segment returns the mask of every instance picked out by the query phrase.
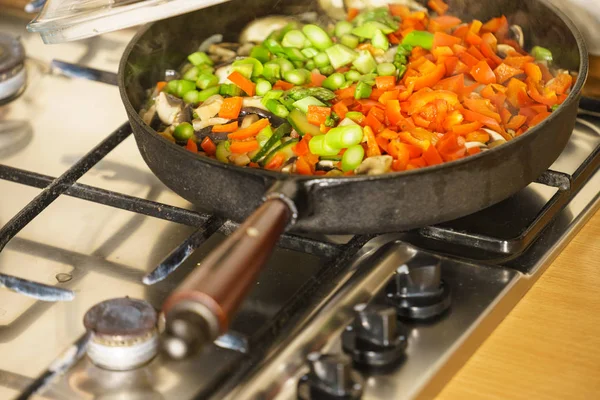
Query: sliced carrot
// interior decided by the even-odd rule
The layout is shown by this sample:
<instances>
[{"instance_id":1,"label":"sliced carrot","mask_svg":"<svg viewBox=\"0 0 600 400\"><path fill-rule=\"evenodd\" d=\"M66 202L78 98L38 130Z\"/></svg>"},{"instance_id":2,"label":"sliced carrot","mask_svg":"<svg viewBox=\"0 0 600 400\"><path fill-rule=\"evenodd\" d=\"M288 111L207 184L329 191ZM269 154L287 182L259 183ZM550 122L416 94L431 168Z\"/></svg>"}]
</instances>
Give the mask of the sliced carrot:
<instances>
[{"instance_id":1,"label":"sliced carrot","mask_svg":"<svg viewBox=\"0 0 600 400\"><path fill-rule=\"evenodd\" d=\"M456 44L460 44L461 43L461 39L443 32L436 32L434 35L433 45L433 49L434 49L440 46L450 46L450 47Z\"/></svg>"},{"instance_id":2,"label":"sliced carrot","mask_svg":"<svg viewBox=\"0 0 600 400\"><path fill-rule=\"evenodd\" d=\"M235 141L231 142L230 146L230 150L232 153L241 154L251 152L258 149L260 147L258 141L254 140L249 140L251 141Z\"/></svg>"},{"instance_id":3,"label":"sliced carrot","mask_svg":"<svg viewBox=\"0 0 600 400\"><path fill-rule=\"evenodd\" d=\"M347 17L347 21L351 21L354 20L359 13L359 10L356 8L349 8L348 11Z\"/></svg>"},{"instance_id":4,"label":"sliced carrot","mask_svg":"<svg viewBox=\"0 0 600 400\"><path fill-rule=\"evenodd\" d=\"M481 122L477 121L469 123L460 125L456 125L452 127L452 132L457 134L460 135L465 135L477 130L481 128L483 125Z\"/></svg>"},{"instance_id":5,"label":"sliced carrot","mask_svg":"<svg viewBox=\"0 0 600 400\"><path fill-rule=\"evenodd\" d=\"M272 170L274 170L280 168L285 160L285 154L284 154L280 152L280 153L275 154L271 160L265 165L265 169Z\"/></svg>"},{"instance_id":6,"label":"sliced carrot","mask_svg":"<svg viewBox=\"0 0 600 400\"><path fill-rule=\"evenodd\" d=\"M477 82L484 84L496 83L496 77L494 73L486 61L480 61L471 69L470 73Z\"/></svg>"},{"instance_id":7,"label":"sliced carrot","mask_svg":"<svg viewBox=\"0 0 600 400\"><path fill-rule=\"evenodd\" d=\"M165 81L160 81L162 82L158 82L156 86L156 92L158 93L162 92L165 87L167 84L167 82Z\"/></svg>"},{"instance_id":8,"label":"sliced carrot","mask_svg":"<svg viewBox=\"0 0 600 400\"><path fill-rule=\"evenodd\" d=\"M342 119L344 119L349 111L348 106L341 101L337 103L332 107L333 112L334 112Z\"/></svg>"},{"instance_id":9,"label":"sliced carrot","mask_svg":"<svg viewBox=\"0 0 600 400\"><path fill-rule=\"evenodd\" d=\"M216 152L216 146L210 137L206 136L201 143L201 147L206 154L210 156L214 155Z\"/></svg>"},{"instance_id":10,"label":"sliced carrot","mask_svg":"<svg viewBox=\"0 0 600 400\"><path fill-rule=\"evenodd\" d=\"M464 139L468 142L476 141L475 142L487 143L490 139L490 135L486 132L482 130L476 130L478 131L471 132L466 135Z\"/></svg>"},{"instance_id":11,"label":"sliced carrot","mask_svg":"<svg viewBox=\"0 0 600 400\"><path fill-rule=\"evenodd\" d=\"M394 88L396 84L396 77L394 76L379 76L375 78L377 88L385 91L390 90Z\"/></svg>"},{"instance_id":12,"label":"sliced carrot","mask_svg":"<svg viewBox=\"0 0 600 400\"><path fill-rule=\"evenodd\" d=\"M526 122L527 118L526 116L522 115L516 115L515 117L514 115L506 125L507 128L510 129L517 130Z\"/></svg>"},{"instance_id":13,"label":"sliced carrot","mask_svg":"<svg viewBox=\"0 0 600 400\"><path fill-rule=\"evenodd\" d=\"M235 131L238 130L238 121L235 121L228 124L216 125L215 124L212 128L212 132L217 133L230 133Z\"/></svg>"},{"instance_id":14,"label":"sliced carrot","mask_svg":"<svg viewBox=\"0 0 600 400\"><path fill-rule=\"evenodd\" d=\"M299 157L297 161L296 162L296 173L303 175L312 175L312 170L310 165L306 160L304 157Z\"/></svg>"},{"instance_id":15,"label":"sliced carrot","mask_svg":"<svg viewBox=\"0 0 600 400\"><path fill-rule=\"evenodd\" d=\"M427 148L423 154L423 158L429 166L443 163L443 161L435 146L431 145Z\"/></svg>"},{"instance_id":16,"label":"sliced carrot","mask_svg":"<svg viewBox=\"0 0 600 400\"><path fill-rule=\"evenodd\" d=\"M219 117L227 119L237 119L241 110L243 103L242 97L232 97L224 99L224 100L219 112Z\"/></svg>"},{"instance_id":17,"label":"sliced carrot","mask_svg":"<svg viewBox=\"0 0 600 400\"><path fill-rule=\"evenodd\" d=\"M294 85L285 81L279 80L278 80L273 87L275 89L288 90L294 87Z\"/></svg>"},{"instance_id":18,"label":"sliced carrot","mask_svg":"<svg viewBox=\"0 0 600 400\"><path fill-rule=\"evenodd\" d=\"M186 149L194 153L198 153L198 148L197 144L194 140L190 139L188 139L188 141L186 145Z\"/></svg>"},{"instance_id":19,"label":"sliced carrot","mask_svg":"<svg viewBox=\"0 0 600 400\"><path fill-rule=\"evenodd\" d=\"M269 120L266 117L255 122L246 128L241 129L235 132L228 135L229 139L236 140L241 140L256 136L259 132L270 124Z\"/></svg>"},{"instance_id":20,"label":"sliced carrot","mask_svg":"<svg viewBox=\"0 0 600 400\"><path fill-rule=\"evenodd\" d=\"M249 96L251 97L255 95L255 91L256 85L250 80L245 77L237 71L235 71L229 75L228 79L245 92Z\"/></svg>"},{"instance_id":21,"label":"sliced carrot","mask_svg":"<svg viewBox=\"0 0 600 400\"><path fill-rule=\"evenodd\" d=\"M331 108L311 105L308 108L307 118L309 123L318 126L325 123L327 119L331 114Z\"/></svg>"}]
</instances>

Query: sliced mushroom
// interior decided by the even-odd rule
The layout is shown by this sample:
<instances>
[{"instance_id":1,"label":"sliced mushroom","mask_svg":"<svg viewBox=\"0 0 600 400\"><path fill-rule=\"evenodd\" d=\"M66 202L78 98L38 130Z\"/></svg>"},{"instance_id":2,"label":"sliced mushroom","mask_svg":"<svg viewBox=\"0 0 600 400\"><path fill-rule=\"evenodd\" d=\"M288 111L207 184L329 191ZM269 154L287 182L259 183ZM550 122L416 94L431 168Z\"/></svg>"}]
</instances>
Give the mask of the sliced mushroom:
<instances>
[{"instance_id":1,"label":"sliced mushroom","mask_svg":"<svg viewBox=\"0 0 600 400\"><path fill-rule=\"evenodd\" d=\"M281 172L290 173L294 173L296 169L296 165L297 157L291 157L291 158L287 160L284 164L281 169Z\"/></svg>"},{"instance_id":2,"label":"sliced mushroom","mask_svg":"<svg viewBox=\"0 0 600 400\"><path fill-rule=\"evenodd\" d=\"M179 115L177 121L179 123L188 122L186 123L191 123L192 121L193 113L193 109L191 105L192 104L187 104Z\"/></svg>"},{"instance_id":3,"label":"sliced mushroom","mask_svg":"<svg viewBox=\"0 0 600 400\"><path fill-rule=\"evenodd\" d=\"M215 70L215 74L219 79L219 84L228 83L228 76L231 74L232 70L232 66L231 62L226 64L222 65Z\"/></svg>"},{"instance_id":4,"label":"sliced mushroom","mask_svg":"<svg viewBox=\"0 0 600 400\"><path fill-rule=\"evenodd\" d=\"M316 164L315 168L316 170L325 171L329 171L335 169L336 169L335 164L338 162L331 160L321 160Z\"/></svg>"},{"instance_id":5,"label":"sliced mushroom","mask_svg":"<svg viewBox=\"0 0 600 400\"><path fill-rule=\"evenodd\" d=\"M522 49L524 46L524 34L522 28L518 25L511 25L510 27L510 31L514 39L519 45Z\"/></svg>"},{"instance_id":6,"label":"sliced mushroom","mask_svg":"<svg viewBox=\"0 0 600 400\"><path fill-rule=\"evenodd\" d=\"M489 149L492 149L506 143L506 140L502 139L503 140L498 140L491 142L488 146Z\"/></svg>"},{"instance_id":7,"label":"sliced mushroom","mask_svg":"<svg viewBox=\"0 0 600 400\"><path fill-rule=\"evenodd\" d=\"M194 119L192 122L195 131L201 131L207 127L211 127L215 125L220 125L229 123L230 120L222 118L211 118L206 120Z\"/></svg>"},{"instance_id":8,"label":"sliced mushroom","mask_svg":"<svg viewBox=\"0 0 600 400\"><path fill-rule=\"evenodd\" d=\"M148 110L144 109L143 108L140 112L140 116L145 124L149 125L149 127L157 114L156 107L154 103Z\"/></svg>"},{"instance_id":9,"label":"sliced mushroom","mask_svg":"<svg viewBox=\"0 0 600 400\"><path fill-rule=\"evenodd\" d=\"M487 148L487 145L484 143L476 141L471 141L473 142L467 142L466 141L465 146L467 149L476 147L483 148Z\"/></svg>"},{"instance_id":10,"label":"sliced mushroom","mask_svg":"<svg viewBox=\"0 0 600 400\"><path fill-rule=\"evenodd\" d=\"M259 43L265 40L272 32L282 28L290 23L297 22L293 18L286 16L273 15L267 17L256 19L247 25L241 33L239 39L241 43L246 43L250 42L255 43Z\"/></svg>"},{"instance_id":11,"label":"sliced mushroom","mask_svg":"<svg viewBox=\"0 0 600 400\"><path fill-rule=\"evenodd\" d=\"M183 108L183 101L171 95L161 92L156 99L155 105L159 117L162 122L167 125L171 125L176 122Z\"/></svg>"},{"instance_id":12,"label":"sliced mushroom","mask_svg":"<svg viewBox=\"0 0 600 400\"><path fill-rule=\"evenodd\" d=\"M203 52L208 52L210 48L211 45L221 43L223 40L223 35L221 34L214 34L202 42L198 49L198 51Z\"/></svg>"},{"instance_id":13,"label":"sliced mushroom","mask_svg":"<svg viewBox=\"0 0 600 400\"><path fill-rule=\"evenodd\" d=\"M245 43L240 46L237 51L237 55L241 57L245 57L249 56L254 46L254 44L250 43Z\"/></svg>"},{"instance_id":14,"label":"sliced mushroom","mask_svg":"<svg viewBox=\"0 0 600 400\"><path fill-rule=\"evenodd\" d=\"M497 47L497 53L503 58L505 58L510 54L517 51L512 46L505 44L498 44Z\"/></svg>"},{"instance_id":15,"label":"sliced mushroom","mask_svg":"<svg viewBox=\"0 0 600 400\"><path fill-rule=\"evenodd\" d=\"M255 97L244 97L243 100L243 108L251 108L263 110L267 110L265 106L261 103L262 97L258 96L253 96Z\"/></svg>"},{"instance_id":16,"label":"sliced mushroom","mask_svg":"<svg viewBox=\"0 0 600 400\"><path fill-rule=\"evenodd\" d=\"M234 164L238 166L245 166L249 164L251 160L250 159L247 154L233 154L229 156L229 160Z\"/></svg>"},{"instance_id":17,"label":"sliced mushroom","mask_svg":"<svg viewBox=\"0 0 600 400\"><path fill-rule=\"evenodd\" d=\"M221 43L215 44L210 45L209 50L210 55L215 56L216 61L220 61L224 60L228 61L234 59L237 55L237 49L239 45L233 49L226 43Z\"/></svg>"},{"instance_id":18,"label":"sliced mushroom","mask_svg":"<svg viewBox=\"0 0 600 400\"><path fill-rule=\"evenodd\" d=\"M489 134L492 140L493 141L497 141L501 140L506 142L505 138L503 136L496 132L492 130L486 128L482 128L482 130L483 130Z\"/></svg>"},{"instance_id":19,"label":"sliced mushroom","mask_svg":"<svg viewBox=\"0 0 600 400\"><path fill-rule=\"evenodd\" d=\"M255 122L259 120L259 119L258 115L254 114L250 114L246 116L244 116L242 121L240 125L240 128L243 129L248 127Z\"/></svg>"},{"instance_id":20,"label":"sliced mushroom","mask_svg":"<svg viewBox=\"0 0 600 400\"><path fill-rule=\"evenodd\" d=\"M384 155L380 156L376 156L367 158L354 170L355 174L360 175L378 175L386 173L390 171L392 166L393 158L388 155Z\"/></svg>"},{"instance_id":21,"label":"sliced mushroom","mask_svg":"<svg viewBox=\"0 0 600 400\"><path fill-rule=\"evenodd\" d=\"M224 100L223 96L215 95L210 97L200 106L194 110L196 114L201 121L205 121L214 117L219 112Z\"/></svg>"}]
</instances>

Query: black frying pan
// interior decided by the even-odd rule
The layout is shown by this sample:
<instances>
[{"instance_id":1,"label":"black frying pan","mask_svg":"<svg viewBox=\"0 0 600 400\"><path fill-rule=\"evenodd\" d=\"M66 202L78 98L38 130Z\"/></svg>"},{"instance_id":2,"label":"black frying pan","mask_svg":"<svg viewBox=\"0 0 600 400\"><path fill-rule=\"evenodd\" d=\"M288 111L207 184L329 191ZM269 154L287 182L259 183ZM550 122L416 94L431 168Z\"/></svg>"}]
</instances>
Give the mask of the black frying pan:
<instances>
[{"instance_id":1,"label":"black frying pan","mask_svg":"<svg viewBox=\"0 0 600 400\"><path fill-rule=\"evenodd\" d=\"M224 4L149 25L138 33L125 51L119 70L119 86L140 152L151 169L168 187L202 209L238 221L251 217L197 268L165 303L164 310L167 320L167 329L175 344L206 341L226 330L228 322L254 281L279 236L288 225L290 230L342 234L359 234L401 231L458 218L493 205L522 189L547 169L562 152L574 127L581 90L587 75L588 61L584 42L579 32L565 16L542 0L497 0L486 2L471 0L449 0L450 13L467 20L475 18L483 21L505 14L511 24L518 24L523 28L527 50L535 44L550 48L560 67L580 73L571 94L556 112L529 132L493 150L453 162L422 169L379 176L307 177L234 166L196 155L164 139L142 122L138 112L145 101L146 90L163 78L165 69L177 67L209 34L224 33L226 40L235 41L241 28L255 18L272 14L292 14L312 10L319 11L318 1L296 0L234 0Z\"/></svg>"}]
</instances>

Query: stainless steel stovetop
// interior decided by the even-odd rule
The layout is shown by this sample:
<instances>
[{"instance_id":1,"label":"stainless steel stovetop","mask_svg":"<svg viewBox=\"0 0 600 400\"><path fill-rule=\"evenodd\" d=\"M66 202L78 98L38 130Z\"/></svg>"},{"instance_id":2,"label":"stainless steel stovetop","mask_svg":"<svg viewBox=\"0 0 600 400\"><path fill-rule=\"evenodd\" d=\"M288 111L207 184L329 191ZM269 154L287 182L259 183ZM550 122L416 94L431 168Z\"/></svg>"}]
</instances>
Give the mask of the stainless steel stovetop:
<instances>
[{"instance_id":1,"label":"stainless steel stovetop","mask_svg":"<svg viewBox=\"0 0 600 400\"><path fill-rule=\"evenodd\" d=\"M539 181L501 204L461 220L415 232L375 237L321 237L284 239L228 333L196 358L174 362L158 356L146 365L129 371L112 371L97 366L86 356L40 391L39 399L186 399L211 397L217 399L294 399L320 390L343 389L367 399L430 398L438 392L517 302L600 205L600 173L596 172L600 159L585 160L600 147L600 117L582 111L571 141L562 156ZM132 137L126 138L73 186L30 222L0 253L0 273L72 291L73 301L45 302L0 288L0 398L14 398L25 392L77 339L86 339L83 317L90 308L102 301L127 296L148 301L157 310L173 288L233 227L209 221L217 229L175 273L156 285L146 286L141 280L198 228L190 227L207 219L157 180L142 161ZM66 77L48 70L53 58L115 72L121 53L134 31L122 31L75 43L47 46L37 36L26 33L24 20L0 15L0 32L21 36L27 55L28 87L18 99L0 108L0 227L8 222L41 191L32 186L45 187L127 120L116 88L102 83ZM347 358L322 355L346 352L361 360L351 372ZM182 210L131 200L126 195L193 211L187 214ZM374 368L364 365L399 358L391 366ZM376 345L387 333L394 345ZM122 210L130 205L134 209L160 218ZM89 196L114 207L80 199ZM385 305L363 309L365 302ZM396 326L395 312L404 315ZM355 321L353 330L342 334ZM305 377L311 364L313 373Z\"/></svg>"}]
</instances>

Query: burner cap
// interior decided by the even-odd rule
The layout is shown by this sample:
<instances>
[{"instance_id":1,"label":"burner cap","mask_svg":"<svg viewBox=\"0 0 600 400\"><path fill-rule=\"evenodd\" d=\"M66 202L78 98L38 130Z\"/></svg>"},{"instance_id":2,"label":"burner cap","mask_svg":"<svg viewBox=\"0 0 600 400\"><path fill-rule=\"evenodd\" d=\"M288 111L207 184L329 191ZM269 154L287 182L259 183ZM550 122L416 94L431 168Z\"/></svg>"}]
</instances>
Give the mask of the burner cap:
<instances>
[{"instance_id":1,"label":"burner cap","mask_svg":"<svg viewBox=\"0 0 600 400\"><path fill-rule=\"evenodd\" d=\"M119 298L105 301L98 304L91 308L86 314L84 318L84 326L98 335L107 336L136 336L143 335L156 328L157 314L154 308L148 303L142 300L127 298Z\"/></svg>"},{"instance_id":2,"label":"burner cap","mask_svg":"<svg viewBox=\"0 0 600 400\"><path fill-rule=\"evenodd\" d=\"M96 305L89 310L84 317L84 326L93 333L87 353L92 362L102 368L113 370L128 370L136 368L150 361L158 353L157 313L150 304L142 300L126 298L119 298L105 301Z\"/></svg>"},{"instance_id":3,"label":"burner cap","mask_svg":"<svg viewBox=\"0 0 600 400\"><path fill-rule=\"evenodd\" d=\"M4 33L0 33L0 101L6 102L7 99L12 99L20 94L25 85L26 79L26 72L24 63L25 59L25 52L20 40Z\"/></svg>"}]
</instances>

